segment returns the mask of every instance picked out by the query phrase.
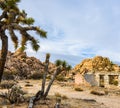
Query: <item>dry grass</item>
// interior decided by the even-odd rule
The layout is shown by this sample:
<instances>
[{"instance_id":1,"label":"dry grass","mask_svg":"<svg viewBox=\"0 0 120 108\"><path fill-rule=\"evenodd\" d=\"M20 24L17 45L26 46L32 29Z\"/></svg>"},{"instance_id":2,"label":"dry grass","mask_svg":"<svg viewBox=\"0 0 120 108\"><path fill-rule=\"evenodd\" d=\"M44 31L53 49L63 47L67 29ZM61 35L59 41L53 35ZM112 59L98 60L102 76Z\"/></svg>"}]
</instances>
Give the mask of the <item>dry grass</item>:
<instances>
[{"instance_id":1,"label":"dry grass","mask_svg":"<svg viewBox=\"0 0 120 108\"><path fill-rule=\"evenodd\" d=\"M30 76L30 80L31 79L37 80L42 78L43 76L43 74L39 72L35 72Z\"/></svg>"},{"instance_id":2,"label":"dry grass","mask_svg":"<svg viewBox=\"0 0 120 108\"><path fill-rule=\"evenodd\" d=\"M66 100L67 99L69 98L65 95L62 95L62 99Z\"/></svg>"},{"instance_id":3,"label":"dry grass","mask_svg":"<svg viewBox=\"0 0 120 108\"><path fill-rule=\"evenodd\" d=\"M34 85L27 83L29 84L24 85L28 87L33 86Z\"/></svg>"},{"instance_id":4,"label":"dry grass","mask_svg":"<svg viewBox=\"0 0 120 108\"><path fill-rule=\"evenodd\" d=\"M65 95L59 94L61 93L56 92L55 95L56 98L60 98L64 100L69 98Z\"/></svg>"},{"instance_id":5,"label":"dry grass","mask_svg":"<svg viewBox=\"0 0 120 108\"><path fill-rule=\"evenodd\" d=\"M102 91L102 92L94 90L93 89L90 93L95 95L99 95L100 96L105 95L105 92Z\"/></svg>"},{"instance_id":6,"label":"dry grass","mask_svg":"<svg viewBox=\"0 0 120 108\"><path fill-rule=\"evenodd\" d=\"M15 86L15 82L11 81L2 81L0 85L1 88L4 89L8 89L12 87L14 84Z\"/></svg>"},{"instance_id":7,"label":"dry grass","mask_svg":"<svg viewBox=\"0 0 120 108\"><path fill-rule=\"evenodd\" d=\"M56 92L55 95L55 97L62 97L62 95L60 93Z\"/></svg>"},{"instance_id":8,"label":"dry grass","mask_svg":"<svg viewBox=\"0 0 120 108\"><path fill-rule=\"evenodd\" d=\"M76 90L74 91L83 91L83 89L79 87L74 89Z\"/></svg>"}]
</instances>

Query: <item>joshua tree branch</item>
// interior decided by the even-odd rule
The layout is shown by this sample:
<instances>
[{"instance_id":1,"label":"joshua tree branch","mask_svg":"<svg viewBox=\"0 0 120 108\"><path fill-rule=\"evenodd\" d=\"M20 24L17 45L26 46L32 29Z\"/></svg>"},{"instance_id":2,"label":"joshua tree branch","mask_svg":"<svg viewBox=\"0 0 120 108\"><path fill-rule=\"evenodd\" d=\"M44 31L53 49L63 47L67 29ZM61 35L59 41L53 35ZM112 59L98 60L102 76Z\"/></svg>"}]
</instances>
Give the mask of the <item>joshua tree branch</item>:
<instances>
[{"instance_id":1,"label":"joshua tree branch","mask_svg":"<svg viewBox=\"0 0 120 108\"><path fill-rule=\"evenodd\" d=\"M49 55L49 54L46 54L45 66L43 67L45 67L44 70L45 71L43 77L42 83L42 87L41 90L42 94L44 94L45 86L47 73L48 73L49 60L50 55L49 58L47 55Z\"/></svg>"},{"instance_id":2,"label":"joshua tree branch","mask_svg":"<svg viewBox=\"0 0 120 108\"><path fill-rule=\"evenodd\" d=\"M52 85L56 77L61 71L61 70L60 66L59 66L54 73L49 83L45 93L44 94L44 98L46 98L46 96L47 96Z\"/></svg>"}]
</instances>

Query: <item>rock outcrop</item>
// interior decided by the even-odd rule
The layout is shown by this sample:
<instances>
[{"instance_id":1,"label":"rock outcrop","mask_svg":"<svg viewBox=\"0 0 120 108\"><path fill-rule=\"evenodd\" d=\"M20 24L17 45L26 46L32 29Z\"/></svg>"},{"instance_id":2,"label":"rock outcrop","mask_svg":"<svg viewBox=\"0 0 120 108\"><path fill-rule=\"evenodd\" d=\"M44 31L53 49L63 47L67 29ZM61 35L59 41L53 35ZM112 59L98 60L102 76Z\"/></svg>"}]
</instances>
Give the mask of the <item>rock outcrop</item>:
<instances>
[{"instance_id":1,"label":"rock outcrop","mask_svg":"<svg viewBox=\"0 0 120 108\"><path fill-rule=\"evenodd\" d=\"M14 53L13 53L9 51L7 55L7 57L4 73L7 74L5 73L10 74L14 74L16 76L23 78L29 78L30 76L36 72L41 73L45 72L44 71L44 63L42 62L38 59L34 57L28 57L26 54L26 52L22 52L18 53L20 52L18 51ZM54 71L55 65L52 63L50 63L49 68L49 73Z\"/></svg>"},{"instance_id":2,"label":"rock outcrop","mask_svg":"<svg viewBox=\"0 0 120 108\"><path fill-rule=\"evenodd\" d=\"M108 72L112 71L116 72L120 72L120 66L111 62L109 59L109 58L104 57L100 56L97 56L91 59L85 59L79 64L74 67L73 71L75 72L84 73L85 71L94 72Z\"/></svg>"}]
</instances>

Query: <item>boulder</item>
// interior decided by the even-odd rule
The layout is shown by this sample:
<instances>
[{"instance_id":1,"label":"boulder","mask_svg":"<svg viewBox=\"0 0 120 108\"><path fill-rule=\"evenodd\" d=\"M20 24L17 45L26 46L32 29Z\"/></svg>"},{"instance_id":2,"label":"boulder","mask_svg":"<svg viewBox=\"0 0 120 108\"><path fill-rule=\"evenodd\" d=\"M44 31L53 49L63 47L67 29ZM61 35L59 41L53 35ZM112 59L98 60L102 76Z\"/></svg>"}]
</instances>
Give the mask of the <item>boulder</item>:
<instances>
[{"instance_id":1,"label":"boulder","mask_svg":"<svg viewBox=\"0 0 120 108\"><path fill-rule=\"evenodd\" d=\"M84 73L86 70L90 72L108 72L112 71L116 72L120 72L120 66L116 64L114 64L108 59L110 58L100 56L96 56L96 57L89 59L91 58L87 59L84 59L80 64L76 65L72 71L80 73Z\"/></svg>"}]
</instances>

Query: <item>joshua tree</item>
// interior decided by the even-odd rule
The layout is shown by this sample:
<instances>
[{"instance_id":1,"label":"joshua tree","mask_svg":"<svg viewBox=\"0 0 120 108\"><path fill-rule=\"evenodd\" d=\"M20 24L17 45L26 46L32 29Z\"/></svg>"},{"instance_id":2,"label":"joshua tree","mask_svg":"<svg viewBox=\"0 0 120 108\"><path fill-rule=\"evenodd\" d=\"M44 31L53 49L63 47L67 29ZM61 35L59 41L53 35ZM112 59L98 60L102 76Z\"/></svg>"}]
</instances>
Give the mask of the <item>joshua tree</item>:
<instances>
[{"instance_id":1,"label":"joshua tree","mask_svg":"<svg viewBox=\"0 0 120 108\"><path fill-rule=\"evenodd\" d=\"M47 96L52 85L57 75L58 75L63 71L65 71L69 68L67 67L71 65L67 65L69 64L65 61L57 60L56 61L55 63L57 67L49 83L45 93L44 94L44 98L46 98L46 96ZM63 75L63 77L64 77L64 76Z\"/></svg>"},{"instance_id":2,"label":"joshua tree","mask_svg":"<svg viewBox=\"0 0 120 108\"><path fill-rule=\"evenodd\" d=\"M44 72L45 70L43 77L42 84L42 86L41 91L43 95L44 93L46 80L46 78L48 71L49 61L50 55L48 52L46 55L45 65Z\"/></svg>"},{"instance_id":3,"label":"joshua tree","mask_svg":"<svg viewBox=\"0 0 120 108\"><path fill-rule=\"evenodd\" d=\"M72 68L71 64L70 66L69 64L66 68L66 72L67 70L66 75L69 75L69 72Z\"/></svg>"},{"instance_id":4,"label":"joshua tree","mask_svg":"<svg viewBox=\"0 0 120 108\"><path fill-rule=\"evenodd\" d=\"M8 31L11 38L14 44L15 48L18 48L18 35L17 37L16 32L17 30L19 34L20 32L21 38L21 50L24 50L26 46L26 42L29 41L30 41L32 46L33 50L37 51L39 48L39 44L37 40L32 36L30 35L29 31L36 31L36 33L40 35L42 38L46 38L47 36L46 37L46 32L38 27L33 25L34 23L34 19L32 18L28 18L27 15L24 10L20 11L20 9L18 7L17 3L21 1L19 0L0 0L0 7L2 14L1 12L0 19L0 37L2 42L2 46L0 58L0 81L1 81L3 73L6 60L6 58L8 50L8 33L5 32Z\"/></svg>"},{"instance_id":5,"label":"joshua tree","mask_svg":"<svg viewBox=\"0 0 120 108\"><path fill-rule=\"evenodd\" d=\"M63 71L67 70L69 66L70 67L72 66L68 65L66 61L56 60L55 65L56 63L56 69L52 77L51 78L51 79L46 89L46 90L45 92L45 87L46 77L48 72L48 68L49 62L50 54L46 54L45 67L45 71L43 77L42 83L42 87L40 91L37 92L35 96L30 98L29 107L27 108L33 108L33 106L35 102L36 101L40 99L46 99L46 98L53 83L57 75L61 73Z\"/></svg>"}]
</instances>

